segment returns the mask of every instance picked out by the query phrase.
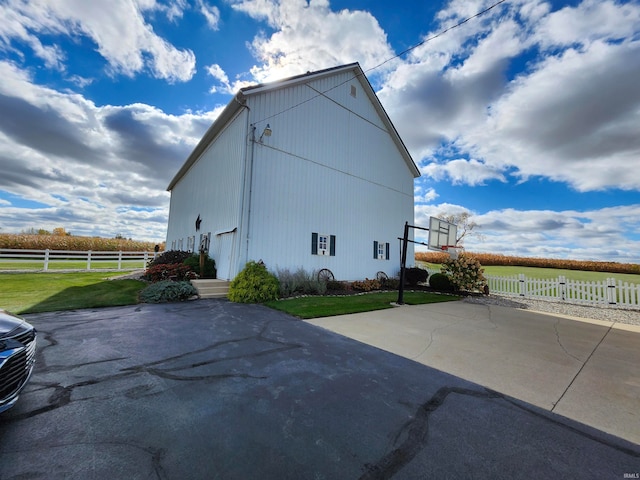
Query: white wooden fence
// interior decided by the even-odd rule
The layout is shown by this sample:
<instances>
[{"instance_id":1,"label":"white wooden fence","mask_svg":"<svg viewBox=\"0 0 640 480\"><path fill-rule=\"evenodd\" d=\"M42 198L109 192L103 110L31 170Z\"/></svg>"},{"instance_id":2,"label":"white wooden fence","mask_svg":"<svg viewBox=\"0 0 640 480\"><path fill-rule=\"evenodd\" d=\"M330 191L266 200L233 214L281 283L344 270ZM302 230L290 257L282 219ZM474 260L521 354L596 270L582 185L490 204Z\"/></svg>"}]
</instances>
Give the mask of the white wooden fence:
<instances>
[{"instance_id":1,"label":"white wooden fence","mask_svg":"<svg viewBox=\"0 0 640 480\"><path fill-rule=\"evenodd\" d=\"M488 282L490 293L500 295L515 296L538 299L590 305L625 307L640 308L640 284L629 283L611 278L601 281L583 281L568 279L562 276L552 279L529 278L522 274L511 276L486 276Z\"/></svg>"},{"instance_id":2,"label":"white wooden fence","mask_svg":"<svg viewBox=\"0 0 640 480\"><path fill-rule=\"evenodd\" d=\"M82 251L48 250L0 249L0 270L15 270L19 269L32 270L42 270L46 271L52 269L78 270L76 264L80 263L85 266L79 270L94 270L105 269L132 270L145 268L149 260L154 258L154 252L106 251Z\"/></svg>"}]
</instances>

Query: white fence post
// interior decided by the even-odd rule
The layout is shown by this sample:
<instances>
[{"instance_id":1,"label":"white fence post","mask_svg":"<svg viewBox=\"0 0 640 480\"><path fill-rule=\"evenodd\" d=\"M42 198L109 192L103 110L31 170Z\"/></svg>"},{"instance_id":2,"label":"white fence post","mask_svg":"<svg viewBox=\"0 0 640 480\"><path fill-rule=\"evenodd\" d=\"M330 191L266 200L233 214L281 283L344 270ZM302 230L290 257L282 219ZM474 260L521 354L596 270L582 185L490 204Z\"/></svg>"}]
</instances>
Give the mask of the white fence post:
<instances>
[{"instance_id":1,"label":"white fence post","mask_svg":"<svg viewBox=\"0 0 640 480\"><path fill-rule=\"evenodd\" d=\"M149 253L145 251L144 254L144 265L142 266L146 267L148 263L148 261ZM154 257L155 259L155 254Z\"/></svg>"},{"instance_id":2,"label":"white fence post","mask_svg":"<svg viewBox=\"0 0 640 480\"><path fill-rule=\"evenodd\" d=\"M121 270L122 262L122 251L119 251L118 254L118 270Z\"/></svg>"},{"instance_id":3,"label":"white fence post","mask_svg":"<svg viewBox=\"0 0 640 480\"><path fill-rule=\"evenodd\" d=\"M90 270L91 268L91 251L90 249L87 253L87 268L85 269Z\"/></svg>"},{"instance_id":4,"label":"white fence post","mask_svg":"<svg viewBox=\"0 0 640 480\"><path fill-rule=\"evenodd\" d=\"M558 277L557 292L557 297L562 300L566 300L566 279L563 275Z\"/></svg>"},{"instance_id":5,"label":"white fence post","mask_svg":"<svg viewBox=\"0 0 640 480\"><path fill-rule=\"evenodd\" d=\"M49 249L46 249L45 252L44 263L43 270L46 271L48 270L49 258Z\"/></svg>"},{"instance_id":6,"label":"white fence post","mask_svg":"<svg viewBox=\"0 0 640 480\"><path fill-rule=\"evenodd\" d=\"M610 305L613 305L617 303L616 280L613 278L607 278L607 300Z\"/></svg>"},{"instance_id":7,"label":"white fence post","mask_svg":"<svg viewBox=\"0 0 640 480\"><path fill-rule=\"evenodd\" d=\"M523 274L519 274L518 278L519 282L519 295L522 296L526 296L526 284L525 275Z\"/></svg>"}]
</instances>

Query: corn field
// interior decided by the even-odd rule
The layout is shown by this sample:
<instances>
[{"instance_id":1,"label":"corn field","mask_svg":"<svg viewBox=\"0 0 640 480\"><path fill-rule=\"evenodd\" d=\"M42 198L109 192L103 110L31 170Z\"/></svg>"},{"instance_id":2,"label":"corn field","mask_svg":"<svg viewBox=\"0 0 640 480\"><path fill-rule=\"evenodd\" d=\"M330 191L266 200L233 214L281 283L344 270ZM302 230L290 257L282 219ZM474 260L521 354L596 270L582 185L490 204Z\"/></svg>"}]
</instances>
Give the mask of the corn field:
<instances>
[{"instance_id":1,"label":"corn field","mask_svg":"<svg viewBox=\"0 0 640 480\"><path fill-rule=\"evenodd\" d=\"M509 256L496 254L465 252L466 255L479 261L482 266L515 266L549 268L601 272L629 274L640 274L640 264L630 264L611 262L583 261L577 260L556 259ZM449 258L449 254L445 252L438 252L431 251L427 252L416 252L415 257L416 260L429 263L441 264Z\"/></svg>"},{"instance_id":2,"label":"corn field","mask_svg":"<svg viewBox=\"0 0 640 480\"><path fill-rule=\"evenodd\" d=\"M114 239L95 237L87 237L63 235L14 234L0 234L0 248L7 249L41 250L92 251L134 251L136 252L145 251L154 252L155 243L147 242L122 239ZM160 251L164 251L164 243L160 243Z\"/></svg>"}]
</instances>

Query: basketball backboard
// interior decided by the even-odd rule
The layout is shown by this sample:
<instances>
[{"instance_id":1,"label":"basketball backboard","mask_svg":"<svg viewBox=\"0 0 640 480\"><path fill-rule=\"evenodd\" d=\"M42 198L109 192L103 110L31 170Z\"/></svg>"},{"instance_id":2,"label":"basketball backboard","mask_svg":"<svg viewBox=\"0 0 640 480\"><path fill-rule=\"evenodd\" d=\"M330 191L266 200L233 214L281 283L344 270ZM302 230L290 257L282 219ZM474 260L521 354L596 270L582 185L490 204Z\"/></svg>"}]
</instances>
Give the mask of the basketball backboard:
<instances>
[{"instance_id":1,"label":"basketball backboard","mask_svg":"<svg viewBox=\"0 0 640 480\"><path fill-rule=\"evenodd\" d=\"M446 222L447 221L434 217L430 217L428 241L428 249L442 251L444 247L456 247L457 225Z\"/></svg>"}]
</instances>

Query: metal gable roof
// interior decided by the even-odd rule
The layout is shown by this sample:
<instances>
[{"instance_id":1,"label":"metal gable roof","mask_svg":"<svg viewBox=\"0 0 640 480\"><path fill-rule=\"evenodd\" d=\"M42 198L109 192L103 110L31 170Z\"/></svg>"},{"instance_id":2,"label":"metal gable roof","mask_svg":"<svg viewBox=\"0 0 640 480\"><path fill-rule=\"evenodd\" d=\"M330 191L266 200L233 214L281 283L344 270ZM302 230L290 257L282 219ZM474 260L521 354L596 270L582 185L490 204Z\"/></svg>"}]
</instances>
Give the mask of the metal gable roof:
<instances>
[{"instance_id":1,"label":"metal gable roof","mask_svg":"<svg viewBox=\"0 0 640 480\"><path fill-rule=\"evenodd\" d=\"M410 171L415 178L420 176L420 172L377 96L358 62L307 73L272 82L250 86L240 89L220 115L209 128L170 183L166 190L171 191L178 182L217 136L244 106L246 97L291 86L338 73L351 70L354 72L354 78L358 80L371 102L383 121Z\"/></svg>"}]
</instances>

